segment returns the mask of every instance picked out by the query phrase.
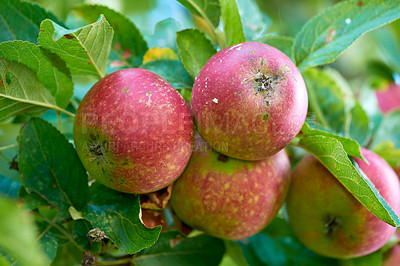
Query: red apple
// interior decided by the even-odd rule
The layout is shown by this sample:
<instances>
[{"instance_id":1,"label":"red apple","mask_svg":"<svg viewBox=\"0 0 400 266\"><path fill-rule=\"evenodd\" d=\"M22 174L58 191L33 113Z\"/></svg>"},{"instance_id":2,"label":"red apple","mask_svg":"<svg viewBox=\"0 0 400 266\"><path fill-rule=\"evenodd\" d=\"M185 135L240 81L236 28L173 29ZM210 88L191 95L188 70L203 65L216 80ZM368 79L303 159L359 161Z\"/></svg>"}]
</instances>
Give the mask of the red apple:
<instances>
[{"instance_id":1,"label":"red apple","mask_svg":"<svg viewBox=\"0 0 400 266\"><path fill-rule=\"evenodd\" d=\"M395 83L390 83L386 89L382 90L378 90L376 91L376 95L378 103L379 108L383 114L386 114L392 111L396 110L400 110L400 86Z\"/></svg>"},{"instance_id":2,"label":"red apple","mask_svg":"<svg viewBox=\"0 0 400 266\"><path fill-rule=\"evenodd\" d=\"M115 190L131 193L146 193L156 191L172 183L183 171L188 162L192 151L193 133L193 124L190 110L184 99L180 95L171 85L159 76L149 71L142 69L124 69L110 74L98 81L85 96L80 104L75 117L73 135L77 152L84 166L91 176L101 183Z\"/></svg>"},{"instance_id":3,"label":"red apple","mask_svg":"<svg viewBox=\"0 0 400 266\"><path fill-rule=\"evenodd\" d=\"M185 223L192 227L196 228L216 237L228 239L242 239L255 234L264 228L275 216L282 205L288 190L290 179L290 163L287 155L284 150L262 161L243 161L228 157L212 150L200 137L196 137L195 148L189 163L181 177L174 183L170 203L177 216Z\"/></svg>"},{"instance_id":4,"label":"red apple","mask_svg":"<svg viewBox=\"0 0 400 266\"><path fill-rule=\"evenodd\" d=\"M218 52L202 68L194 83L191 99L191 106L195 118L195 122L201 136L210 146L219 152L235 158L247 160L260 160L272 155L284 148L296 135L300 130L305 120L308 105L307 92L302 76L296 67L288 57L278 50L268 45L260 43L248 42L229 47ZM229 145L221 145L225 143Z\"/></svg>"},{"instance_id":5,"label":"red apple","mask_svg":"<svg viewBox=\"0 0 400 266\"><path fill-rule=\"evenodd\" d=\"M383 261L383 266L399 266L400 264L400 246L399 244L395 244L391 249L384 254ZM397 241L400 241L400 233L399 229L396 233L396 237Z\"/></svg>"},{"instance_id":6,"label":"red apple","mask_svg":"<svg viewBox=\"0 0 400 266\"><path fill-rule=\"evenodd\" d=\"M295 168L292 174L292 183L287 202L287 210L290 224L300 241L313 251L324 256L336 258L349 258L361 256L371 253L382 247L397 229L380 220L370 212L313 156L307 156ZM393 170L381 157L366 149L361 149L362 155L368 160L369 166L357 157L355 160L364 174L373 183L380 194L396 212L400 214L400 185L397 177Z\"/></svg>"}]
</instances>

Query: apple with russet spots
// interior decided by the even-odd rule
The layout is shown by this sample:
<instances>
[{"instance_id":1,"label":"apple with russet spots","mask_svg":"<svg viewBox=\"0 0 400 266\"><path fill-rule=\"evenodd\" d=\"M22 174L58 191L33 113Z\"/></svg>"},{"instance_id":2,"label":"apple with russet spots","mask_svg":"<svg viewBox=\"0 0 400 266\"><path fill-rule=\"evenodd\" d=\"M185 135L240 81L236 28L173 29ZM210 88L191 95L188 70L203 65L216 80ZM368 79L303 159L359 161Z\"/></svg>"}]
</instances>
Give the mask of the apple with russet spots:
<instances>
[{"instance_id":1,"label":"apple with russet spots","mask_svg":"<svg viewBox=\"0 0 400 266\"><path fill-rule=\"evenodd\" d=\"M290 183L290 163L287 153L283 150L264 160L258 161L244 161L228 157L212 150L197 134L193 153L189 163L183 174L174 182L170 203L176 215L186 224L192 227L203 231L213 236L226 239L242 239L255 234L262 230L276 215L283 203Z\"/></svg>"},{"instance_id":2,"label":"apple with russet spots","mask_svg":"<svg viewBox=\"0 0 400 266\"><path fill-rule=\"evenodd\" d=\"M77 152L84 166L91 176L101 183L115 190L130 193L147 193L159 190L170 184L182 173L188 162L192 151L193 139L193 124L191 112L185 101L177 91L166 81L155 73L142 69L124 69L112 73L99 80L89 91L82 100L77 111L74 123L73 136Z\"/></svg>"},{"instance_id":3,"label":"apple with russet spots","mask_svg":"<svg viewBox=\"0 0 400 266\"><path fill-rule=\"evenodd\" d=\"M191 104L197 128L201 137L217 151L228 156L245 160L260 160L272 155L283 149L299 132L306 118L308 103L307 90L301 74L295 65L284 53L273 47L262 43L246 42L223 49L209 59L196 78L192 91ZM229 143L226 147L215 146L216 143Z\"/></svg>"}]
</instances>

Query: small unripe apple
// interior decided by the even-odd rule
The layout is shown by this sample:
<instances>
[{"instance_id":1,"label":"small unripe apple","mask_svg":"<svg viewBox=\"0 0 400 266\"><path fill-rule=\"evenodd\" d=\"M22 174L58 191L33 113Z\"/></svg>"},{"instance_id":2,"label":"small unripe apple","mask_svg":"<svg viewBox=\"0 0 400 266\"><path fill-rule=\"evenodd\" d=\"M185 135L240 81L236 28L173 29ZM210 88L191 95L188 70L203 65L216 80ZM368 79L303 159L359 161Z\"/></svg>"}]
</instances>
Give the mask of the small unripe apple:
<instances>
[{"instance_id":1,"label":"small unripe apple","mask_svg":"<svg viewBox=\"0 0 400 266\"><path fill-rule=\"evenodd\" d=\"M196 79L193 88L191 98L191 104L197 128L203 139L213 148L219 152L235 158L247 160L260 160L272 155L284 148L299 132L305 120L308 106L307 90L300 72L288 57L277 49L262 43L247 42L229 47L218 52L204 65ZM222 147L219 143L228 143L228 147Z\"/></svg>"},{"instance_id":2,"label":"small unripe apple","mask_svg":"<svg viewBox=\"0 0 400 266\"><path fill-rule=\"evenodd\" d=\"M314 156L307 156L295 168L292 174L292 182L287 201L287 211L290 225L301 242L315 252L324 256L336 258L349 258L362 256L373 252L382 247L397 229L379 219L364 207ZM362 154L369 163L368 165L360 159L354 158L361 170L374 185L380 194L384 198L397 214L400 214L400 186L398 178L391 167L380 157L367 149L361 149Z\"/></svg>"},{"instance_id":3,"label":"small unripe apple","mask_svg":"<svg viewBox=\"0 0 400 266\"><path fill-rule=\"evenodd\" d=\"M111 73L97 82L84 97L77 111L74 124L73 136L77 152L84 166L91 176L101 183L115 190L130 193L146 193L158 190L170 184L182 173L188 162L192 151L193 137L193 123L190 109L179 93L166 81L156 74L144 69L125 69Z\"/></svg>"},{"instance_id":4,"label":"small unripe apple","mask_svg":"<svg viewBox=\"0 0 400 266\"><path fill-rule=\"evenodd\" d=\"M188 225L203 231L213 236L226 239L242 239L255 234L264 228L276 215L283 203L290 183L290 164L287 153L283 150L265 160L257 161L243 161L228 157L212 150L200 137L196 137L195 148L187 168L178 180L174 182L172 194L170 201L172 207L177 216Z\"/></svg>"}]
</instances>

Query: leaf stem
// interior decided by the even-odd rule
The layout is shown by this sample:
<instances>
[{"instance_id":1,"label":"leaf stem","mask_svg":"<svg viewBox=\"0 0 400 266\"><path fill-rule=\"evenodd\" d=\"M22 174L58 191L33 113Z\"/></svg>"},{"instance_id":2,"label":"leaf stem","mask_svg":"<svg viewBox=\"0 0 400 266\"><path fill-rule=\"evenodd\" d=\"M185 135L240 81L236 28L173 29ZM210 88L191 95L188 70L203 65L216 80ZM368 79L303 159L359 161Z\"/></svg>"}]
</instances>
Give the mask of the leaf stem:
<instances>
[{"instance_id":1,"label":"leaf stem","mask_svg":"<svg viewBox=\"0 0 400 266\"><path fill-rule=\"evenodd\" d=\"M79 250L83 252L84 250L75 240L70 233L65 230L60 226L58 225L53 221L43 216L38 213L35 213L35 214L49 224L55 228L70 240Z\"/></svg>"},{"instance_id":2,"label":"leaf stem","mask_svg":"<svg viewBox=\"0 0 400 266\"><path fill-rule=\"evenodd\" d=\"M11 162L4 154L0 152L0 157L1 157L9 164L11 164Z\"/></svg>"},{"instance_id":3,"label":"leaf stem","mask_svg":"<svg viewBox=\"0 0 400 266\"><path fill-rule=\"evenodd\" d=\"M15 144L12 144L0 147L0 151L4 150L11 149L18 147L18 143L13 143Z\"/></svg>"},{"instance_id":4,"label":"leaf stem","mask_svg":"<svg viewBox=\"0 0 400 266\"><path fill-rule=\"evenodd\" d=\"M58 128L61 133L63 132L62 123L61 115L60 111L56 111L56 113L58 124Z\"/></svg>"},{"instance_id":5,"label":"leaf stem","mask_svg":"<svg viewBox=\"0 0 400 266\"><path fill-rule=\"evenodd\" d=\"M69 116L74 118L75 116L76 115L58 106L48 103L41 102L37 101L28 100L19 98L13 97L9 95L1 94L0 92L0 96L4 98L10 99L19 102L26 103L43 107L56 110Z\"/></svg>"},{"instance_id":6,"label":"leaf stem","mask_svg":"<svg viewBox=\"0 0 400 266\"><path fill-rule=\"evenodd\" d=\"M55 110L56 112L59 111L61 113L63 113L73 118L75 117L75 114L72 113L66 110L56 106L52 106L54 107L50 107L50 108Z\"/></svg>"},{"instance_id":7,"label":"leaf stem","mask_svg":"<svg viewBox=\"0 0 400 266\"><path fill-rule=\"evenodd\" d=\"M102 261L98 260L96 261L97 265L119 265L128 263L132 263L132 257L126 257L128 258L123 258L115 260L109 261Z\"/></svg>"}]
</instances>

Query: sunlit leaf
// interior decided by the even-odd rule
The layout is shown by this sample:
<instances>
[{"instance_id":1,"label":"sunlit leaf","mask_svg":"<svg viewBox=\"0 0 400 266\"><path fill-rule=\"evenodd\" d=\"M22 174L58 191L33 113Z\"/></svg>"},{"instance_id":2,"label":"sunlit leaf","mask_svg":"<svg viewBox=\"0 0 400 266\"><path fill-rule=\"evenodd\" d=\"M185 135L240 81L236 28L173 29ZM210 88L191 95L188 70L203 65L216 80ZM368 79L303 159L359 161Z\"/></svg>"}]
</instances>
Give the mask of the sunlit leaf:
<instances>
[{"instance_id":1,"label":"sunlit leaf","mask_svg":"<svg viewBox=\"0 0 400 266\"><path fill-rule=\"evenodd\" d=\"M191 12L196 15L202 18L215 27L215 28L218 27L220 15L220 9L219 0L176 0L179 2L184 6Z\"/></svg>"},{"instance_id":2,"label":"sunlit leaf","mask_svg":"<svg viewBox=\"0 0 400 266\"><path fill-rule=\"evenodd\" d=\"M332 62L358 38L367 32L382 26L400 17L400 6L398 0L385 0L367 1L351 0L340 2L317 15L306 23L301 30L296 36L294 44L294 58L297 65L300 69L304 69L308 67L322 65Z\"/></svg>"},{"instance_id":3,"label":"sunlit leaf","mask_svg":"<svg viewBox=\"0 0 400 266\"><path fill-rule=\"evenodd\" d=\"M110 52L113 38L113 29L102 14L98 21L78 29L68 30L50 20L46 19L41 23L38 44L58 55L65 61L72 75L83 76L87 75L91 76L102 77L105 75L106 65Z\"/></svg>"},{"instance_id":4,"label":"sunlit leaf","mask_svg":"<svg viewBox=\"0 0 400 266\"><path fill-rule=\"evenodd\" d=\"M58 56L32 43L20 41L13 41L11 42L4 42L0 44L0 57L4 57L9 60L19 62L35 72L42 85L48 89L55 99L57 105L63 108L67 106L73 93L73 84L70 73L65 64Z\"/></svg>"},{"instance_id":5,"label":"sunlit leaf","mask_svg":"<svg viewBox=\"0 0 400 266\"><path fill-rule=\"evenodd\" d=\"M177 33L177 37L176 41L180 57L185 68L193 79L197 76L203 66L216 52L215 48L213 46L210 41L206 38L204 34L197 30L191 29L187 29Z\"/></svg>"},{"instance_id":6,"label":"sunlit leaf","mask_svg":"<svg viewBox=\"0 0 400 266\"><path fill-rule=\"evenodd\" d=\"M51 94L50 91L43 86L38 79L35 73L22 64L2 58L0 58L0 123L6 121L10 118L18 114L23 115L36 115L41 113L48 108L59 110L63 110L57 106L54 98Z\"/></svg>"},{"instance_id":7,"label":"sunlit leaf","mask_svg":"<svg viewBox=\"0 0 400 266\"><path fill-rule=\"evenodd\" d=\"M235 0L220 0L221 10L221 19L224 31L225 41L225 47L220 47L223 48L236 44L245 42L246 40L243 30L242 22L240 17L238 8Z\"/></svg>"},{"instance_id":8,"label":"sunlit leaf","mask_svg":"<svg viewBox=\"0 0 400 266\"><path fill-rule=\"evenodd\" d=\"M99 18L100 14L104 15L114 30L114 37L112 46L113 50L118 56L121 61L128 62L127 66L132 67L139 66L141 63L144 55L148 48L147 44L139 30L131 20L123 14L113 10L105 6L97 5L87 5L81 5L74 8L81 16L88 20L89 23L93 23Z\"/></svg>"}]
</instances>

